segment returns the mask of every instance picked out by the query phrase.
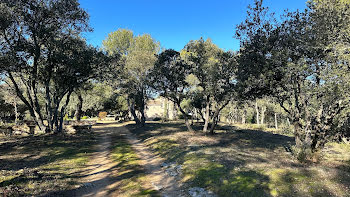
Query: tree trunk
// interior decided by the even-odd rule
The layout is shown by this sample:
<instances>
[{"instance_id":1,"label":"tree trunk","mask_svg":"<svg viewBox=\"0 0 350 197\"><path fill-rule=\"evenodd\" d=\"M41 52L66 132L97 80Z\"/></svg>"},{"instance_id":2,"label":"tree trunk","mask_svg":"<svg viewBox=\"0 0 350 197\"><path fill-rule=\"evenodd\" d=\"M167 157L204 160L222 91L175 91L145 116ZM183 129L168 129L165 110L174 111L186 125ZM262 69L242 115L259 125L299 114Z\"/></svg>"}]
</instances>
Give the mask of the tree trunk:
<instances>
[{"instance_id":1,"label":"tree trunk","mask_svg":"<svg viewBox=\"0 0 350 197\"><path fill-rule=\"evenodd\" d=\"M141 124L141 122L138 117L135 110L134 102L132 100L131 102L129 98L128 97L127 101L130 113L131 113L133 117L136 124L139 125Z\"/></svg>"},{"instance_id":2,"label":"tree trunk","mask_svg":"<svg viewBox=\"0 0 350 197\"><path fill-rule=\"evenodd\" d=\"M205 122L205 119L203 114L201 110L198 110L199 115L200 115L203 122Z\"/></svg>"},{"instance_id":3,"label":"tree trunk","mask_svg":"<svg viewBox=\"0 0 350 197\"><path fill-rule=\"evenodd\" d=\"M210 115L210 109L209 96L207 96L206 106L205 111L206 109L205 116L205 123L203 128L203 132L206 133L208 129L209 122L210 120L209 121Z\"/></svg>"},{"instance_id":4,"label":"tree trunk","mask_svg":"<svg viewBox=\"0 0 350 197\"><path fill-rule=\"evenodd\" d=\"M55 108L53 114L53 116L51 120L51 131L55 131L57 130L59 125L58 122L58 118L59 120L58 116L59 116L58 112L59 108L59 104L61 101L61 99L60 99L56 96L53 97L53 101ZM52 110L51 107L50 110Z\"/></svg>"},{"instance_id":5,"label":"tree trunk","mask_svg":"<svg viewBox=\"0 0 350 197\"><path fill-rule=\"evenodd\" d=\"M21 100L28 108L31 116L41 131L42 129L43 131L44 127L41 121L38 119L33 102L30 102L31 100L28 101L24 96L23 92L22 91L19 87L14 78L11 72L8 73L8 74L11 81L15 88L17 96L21 99ZM31 98L30 94L29 93L28 97Z\"/></svg>"},{"instance_id":6,"label":"tree trunk","mask_svg":"<svg viewBox=\"0 0 350 197\"><path fill-rule=\"evenodd\" d=\"M14 102L15 116L15 123L17 126L18 118L18 114L17 103L15 100Z\"/></svg>"},{"instance_id":7,"label":"tree trunk","mask_svg":"<svg viewBox=\"0 0 350 197\"><path fill-rule=\"evenodd\" d=\"M191 126L190 122L189 122L187 113L183 110L181 106L179 100L177 103L177 107L178 107L180 111L183 115L185 119L185 123L188 130L188 131L192 132L194 131Z\"/></svg>"},{"instance_id":8,"label":"tree trunk","mask_svg":"<svg viewBox=\"0 0 350 197\"><path fill-rule=\"evenodd\" d=\"M214 117L213 120L213 121L210 128L210 134L213 135L214 135L214 130L217 125L218 121L218 117Z\"/></svg>"},{"instance_id":9,"label":"tree trunk","mask_svg":"<svg viewBox=\"0 0 350 197\"><path fill-rule=\"evenodd\" d=\"M163 107L164 111L163 112L163 121L167 121L169 119L168 112L169 111L168 108L168 99L166 98L164 98Z\"/></svg>"},{"instance_id":10,"label":"tree trunk","mask_svg":"<svg viewBox=\"0 0 350 197\"><path fill-rule=\"evenodd\" d=\"M246 123L246 112L244 109L242 115L241 123L244 124Z\"/></svg>"},{"instance_id":11,"label":"tree trunk","mask_svg":"<svg viewBox=\"0 0 350 197\"><path fill-rule=\"evenodd\" d=\"M218 123L221 110L227 105L228 105L229 101L226 101L222 106L217 108L214 114L213 121L213 122L210 129L210 134L212 135L214 134L214 130L217 125L217 123Z\"/></svg>"},{"instance_id":12,"label":"tree trunk","mask_svg":"<svg viewBox=\"0 0 350 197\"><path fill-rule=\"evenodd\" d=\"M176 122L177 118L177 112L176 105L174 102L173 107L173 120L175 120Z\"/></svg>"},{"instance_id":13,"label":"tree trunk","mask_svg":"<svg viewBox=\"0 0 350 197\"><path fill-rule=\"evenodd\" d=\"M259 119L259 113L258 104L256 100L255 104L256 116L256 123L259 125L260 124Z\"/></svg>"},{"instance_id":14,"label":"tree trunk","mask_svg":"<svg viewBox=\"0 0 350 197\"><path fill-rule=\"evenodd\" d=\"M301 148L303 147L303 132L298 121L293 121L294 128L294 132L296 147Z\"/></svg>"},{"instance_id":15,"label":"tree trunk","mask_svg":"<svg viewBox=\"0 0 350 197\"><path fill-rule=\"evenodd\" d=\"M35 111L33 112L36 114L35 117L35 121L37 124L40 130L45 132L46 134L47 132L47 127L44 125L42 117Z\"/></svg>"},{"instance_id":16,"label":"tree trunk","mask_svg":"<svg viewBox=\"0 0 350 197\"><path fill-rule=\"evenodd\" d=\"M146 119L145 114L145 109L146 105L144 97L144 92L142 92L141 104L140 108L141 118L141 127L145 126Z\"/></svg>"},{"instance_id":17,"label":"tree trunk","mask_svg":"<svg viewBox=\"0 0 350 197\"><path fill-rule=\"evenodd\" d=\"M70 91L67 95L66 102L61 108L60 115L59 127L57 128L56 133L61 133L63 130L63 124L64 120L65 110L69 103L71 93Z\"/></svg>"},{"instance_id":18,"label":"tree trunk","mask_svg":"<svg viewBox=\"0 0 350 197\"><path fill-rule=\"evenodd\" d=\"M277 131L278 127L277 114L278 113L274 113L275 123L275 128Z\"/></svg>"},{"instance_id":19,"label":"tree trunk","mask_svg":"<svg viewBox=\"0 0 350 197\"><path fill-rule=\"evenodd\" d=\"M145 126L146 119L145 115L144 108L142 108L140 114L141 112L141 125L142 127Z\"/></svg>"},{"instance_id":20,"label":"tree trunk","mask_svg":"<svg viewBox=\"0 0 350 197\"><path fill-rule=\"evenodd\" d=\"M195 124L194 123L194 112L192 112L191 115L191 125Z\"/></svg>"},{"instance_id":21,"label":"tree trunk","mask_svg":"<svg viewBox=\"0 0 350 197\"><path fill-rule=\"evenodd\" d=\"M81 93L79 90L77 93L78 99L78 103L76 107L76 119L79 123L81 121L82 111L83 102L83 98Z\"/></svg>"},{"instance_id":22,"label":"tree trunk","mask_svg":"<svg viewBox=\"0 0 350 197\"><path fill-rule=\"evenodd\" d=\"M261 119L260 124L264 124L265 114L266 110L266 106L262 106L261 111Z\"/></svg>"}]
</instances>

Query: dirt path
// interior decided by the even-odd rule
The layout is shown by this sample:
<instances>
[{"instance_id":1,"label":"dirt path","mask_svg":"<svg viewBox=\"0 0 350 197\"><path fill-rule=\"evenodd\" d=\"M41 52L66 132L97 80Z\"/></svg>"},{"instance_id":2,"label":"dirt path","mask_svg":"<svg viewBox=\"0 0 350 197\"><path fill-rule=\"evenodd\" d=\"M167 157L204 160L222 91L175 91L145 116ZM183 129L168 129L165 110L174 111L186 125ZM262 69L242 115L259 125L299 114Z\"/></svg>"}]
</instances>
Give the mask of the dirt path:
<instances>
[{"instance_id":1,"label":"dirt path","mask_svg":"<svg viewBox=\"0 0 350 197\"><path fill-rule=\"evenodd\" d=\"M115 167L118 164L110 159L110 151L112 143L111 138L114 132L117 132L124 137L138 155L142 166L144 167L147 178L147 183L146 187L151 188L160 192L163 197L179 197L184 196L180 190L178 182L175 177L169 176L161 166L164 161L163 159L153 153L124 126L120 124L111 124L107 125L103 124L103 125L94 126L94 130L98 135L98 144L96 148L97 152L93 156L88 165L89 166L84 172L82 181L84 186L75 191L75 196L80 196L89 197L94 196L98 197L113 196L117 196L118 188L118 183L113 181L113 175L119 175Z\"/></svg>"},{"instance_id":2,"label":"dirt path","mask_svg":"<svg viewBox=\"0 0 350 197\"><path fill-rule=\"evenodd\" d=\"M113 189L114 185L112 179L111 181L111 176L116 173L117 173L114 167L117 164L110 159L111 137L114 131L112 127L108 126L108 128L104 125L94 126L94 130L98 135L98 141L96 149L97 151L93 156L88 165L89 166L84 172L82 181L84 186L80 189L76 191L76 196L90 197L94 196L95 197L113 196L113 194L109 192Z\"/></svg>"},{"instance_id":3,"label":"dirt path","mask_svg":"<svg viewBox=\"0 0 350 197\"><path fill-rule=\"evenodd\" d=\"M180 189L179 181L177 180L176 176L171 176L167 173L165 171L161 166L165 161L165 160L151 152L146 145L142 143L139 139L124 127L122 127L122 131L125 135L128 142L133 148L138 155L141 161L141 165L143 165L147 174L149 182L154 189L159 191L165 197L178 197L185 196Z\"/></svg>"}]
</instances>

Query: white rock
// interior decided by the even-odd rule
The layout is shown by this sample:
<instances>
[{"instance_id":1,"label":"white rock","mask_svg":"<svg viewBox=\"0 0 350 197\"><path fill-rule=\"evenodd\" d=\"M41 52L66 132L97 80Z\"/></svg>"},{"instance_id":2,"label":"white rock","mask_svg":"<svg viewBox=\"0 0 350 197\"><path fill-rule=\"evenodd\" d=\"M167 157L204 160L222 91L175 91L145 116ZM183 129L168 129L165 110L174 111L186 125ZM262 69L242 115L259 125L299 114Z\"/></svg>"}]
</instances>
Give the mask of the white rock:
<instances>
[{"instance_id":1,"label":"white rock","mask_svg":"<svg viewBox=\"0 0 350 197\"><path fill-rule=\"evenodd\" d=\"M216 196L213 192L209 191L207 191L203 188L197 187L192 187L194 188L190 188L189 191L189 195L192 197L216 197Z\"/></svg>"}]
</instances>

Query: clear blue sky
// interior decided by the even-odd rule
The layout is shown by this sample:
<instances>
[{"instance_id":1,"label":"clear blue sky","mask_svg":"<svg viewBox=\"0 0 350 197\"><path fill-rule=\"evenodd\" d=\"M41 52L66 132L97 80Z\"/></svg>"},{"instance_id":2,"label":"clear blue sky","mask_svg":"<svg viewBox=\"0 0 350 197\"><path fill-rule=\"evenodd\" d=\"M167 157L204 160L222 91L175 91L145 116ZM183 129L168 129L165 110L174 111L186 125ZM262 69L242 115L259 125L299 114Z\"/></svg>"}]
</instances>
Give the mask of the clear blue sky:
<instances>
[{"instance_id":1,"label":"clear blue sky","mask_svg":"<svg viewBox=\"0 0 350 197\"><path fill-rule=\"evenodd\" d=\"M188 41L198 39L202 37L206 38L210 37L218 46L226 50L235 50L239 49L239 42L233 38L235 26L245 19L247 7L254 0L178 0L174 1L162 0L79 0L81 5L90 15L90 24L94 31L85 35L89 43L97 46L101 46L103 41L110 32L115 31L119 28L126 28L134 31L135 34L149 33L154 38L160 42L162 47L180 50L185 46ZM286 9L293 10L306 8L306 0L265 0L263 3L276 13L281 13Z\"/></svg>"}]
</instances>

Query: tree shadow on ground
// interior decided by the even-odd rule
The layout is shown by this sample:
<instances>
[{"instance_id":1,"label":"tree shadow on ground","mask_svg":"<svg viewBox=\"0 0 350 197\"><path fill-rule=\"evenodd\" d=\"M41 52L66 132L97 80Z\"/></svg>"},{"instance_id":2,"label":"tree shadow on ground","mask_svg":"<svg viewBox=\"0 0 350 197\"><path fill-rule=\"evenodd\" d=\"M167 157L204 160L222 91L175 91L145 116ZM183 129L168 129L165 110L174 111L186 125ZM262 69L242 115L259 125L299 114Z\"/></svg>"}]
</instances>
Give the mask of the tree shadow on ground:
<instances>
[{"instance_id":1,"label":"tree shadow on ground","mask_svg":"<svg viewBox=\"0 0 350 197\"><path fill-rule=\"evenodd\" d=\"M105 130L111 131L110 135L112 144L110 148L110 152L108 156L115 165L112 166L107 169L93 173L79 172L79 178L88 177L86 176L101 174L103 173L107 175L100 178L94 181L90 181L83 184L79 187L71 190L55 191L46 194L43 196L93 196L98 195L98 192L104 191L106 196L160 196L158 192L150 188L144 187L143 183L145 175L145 171L142 166L138 163L139 159L123 136L116 127L110 124L103 128L94 128L97 132ZM106 131L101 133L106 134Z\"/></svg>"},{"instance_id":2,"label":"tree shadow on ground","mask_svg":"<svg viewBox=\"0 0 350 197\"><path fill-rule=\"evenodd\" d=\"M137 128L136 125L128 125L127 128L136 135L160 156L170 162L174 161L185 166L184 172L186 175L186 183L192 186L198 186L210 189L221 196L303 196L307 195L316 196L337 196L337 191L319 179L325 175L321 175L313 169L318 164L303 164L293 160L292 156L286 149L294 144L294 138L287 136L256 130L241 129L229 126L218 127L219 132L215 136L206 135L198 131L194 133L187 132L185 125L179 122L162 123L149 123L143 128ZM350 172L341 175L327 177L336 184L342 184L346 187L349 187L350 179ZM190 138L202 138L206 138L207 141L193 143ZM260 166L256 169L252 168L251 166ZM347 164L343 169L349 169ZM196 126L200 128L201 124Z\"/></svg>"},{"instance_id":3,"label":"tree shadow on ground","mask_svg":"<svg viewBox=\"0 0 350 197\"><path fill-rule=\"evenodd\" d=\"M243 165L248 162L268 162L275 155L270 154L276 150L285 150L285 147L290 146L294 144L294 138L262 131L250 130L241 130L235 127L225 127L226 131L225 133L221 132L214 135L207 135L201 132L195 132L190 137L184 124L176 122L174 123L170 123L148 123L144 128L138 128L135 124L127 125L127 128L144 142L153 138L158 138L158 140L148 144L156 153L170 161L176 161L182 163L184 159L184 156L192 152L200 152L209 149L219 150L225 148L233 147L237 152L229 158L220 158L220 160L229 164L230 166L233 163ZM200 138L202 137L211 139L210 143L203 142L199 141L196 145L189 141L194 137ZM170 136L174 134L178 134L184 132L185 137L178 140L171 140L162 137ZM253 152L264 152L271 157L271 158L265 158L251 153ZM295 163L287 163L293 167L297 167L301 165ZM286 165L285 163L280 165Z\"/></svg>"},{"instance_id":4,"label":"tree shadow on ground","mask_svg":"<svg viewBox=\"0 0 350 197\"><path fill-rule=\"evenodd\" d=\"M217 146L224 146L244 140L249 140L249 143L244 144L245 147L264 148L273 149L277 147L288 145L292 145L294 142L294 137L287 136L268 132L253 130L245 130L232 126L225 126L217 128L226 131L225 133L218 133L212 136L208 134L203 133L200 131L196 131L195 134L199 136L207 136L212 137L218 140ZM188 132L184 124L176 122L177 123L147 123L145 127L138 127L134 124L130 124L126 126L131 132L135 134L143 140L153 137L170 135L175 133L184 132ZM199 128L201 127L197 126Z\"/></svg>"},{"instance_id":5,"label":"tree shadow on ground","mask_svg":"<svg viewBox=\"0 0 350 197\"><path fill-rule=\"evenodd\" d=\"M26 168L36 168L60 160L73 158L82 153L87 154L93 152L90 145L95 143L95 139L92 135L88 134L89 135L56 135L34 136L20 138L18 141L14 141L2 144L0 148L0 154L2 157L0 160L0 169L5 170L11 170L15 171Z\"/></svg>"},{"instance_id":6,"label":"tree shadow on ground","mask_svg":"<svg viewBox=\"0 0 350 197\"><path fill-rule=\"evenodd\" d=\"M205 165L198 170L194 171L193 176L188 183L193 186L205 188L212 191L220 196L225 196L229 197L234 196L270 196L269 188L268 185L269 181L269 177L257 171L252 170L236 171L232 169L227 168L222 165L213 162L208 165Z\"/></svg>"},{"instance_id":7,"label":"tree shadow on ground","mask_svg":"<svg viewBox=\"0 0 350 197\"><path fill-rule=\"evenodd\" d=\"M74 167L83 163L89 154L93 152L92 146L95 142L94 136L90 134L80 135L52 135L45 135L22 137L11 137L2 142L0 146L0 192L5 193L10 196L37 195L44 190L57 189L57 187L65 187L72 184L71 180L77 178Z\"/></svg>"}]
</instances>

